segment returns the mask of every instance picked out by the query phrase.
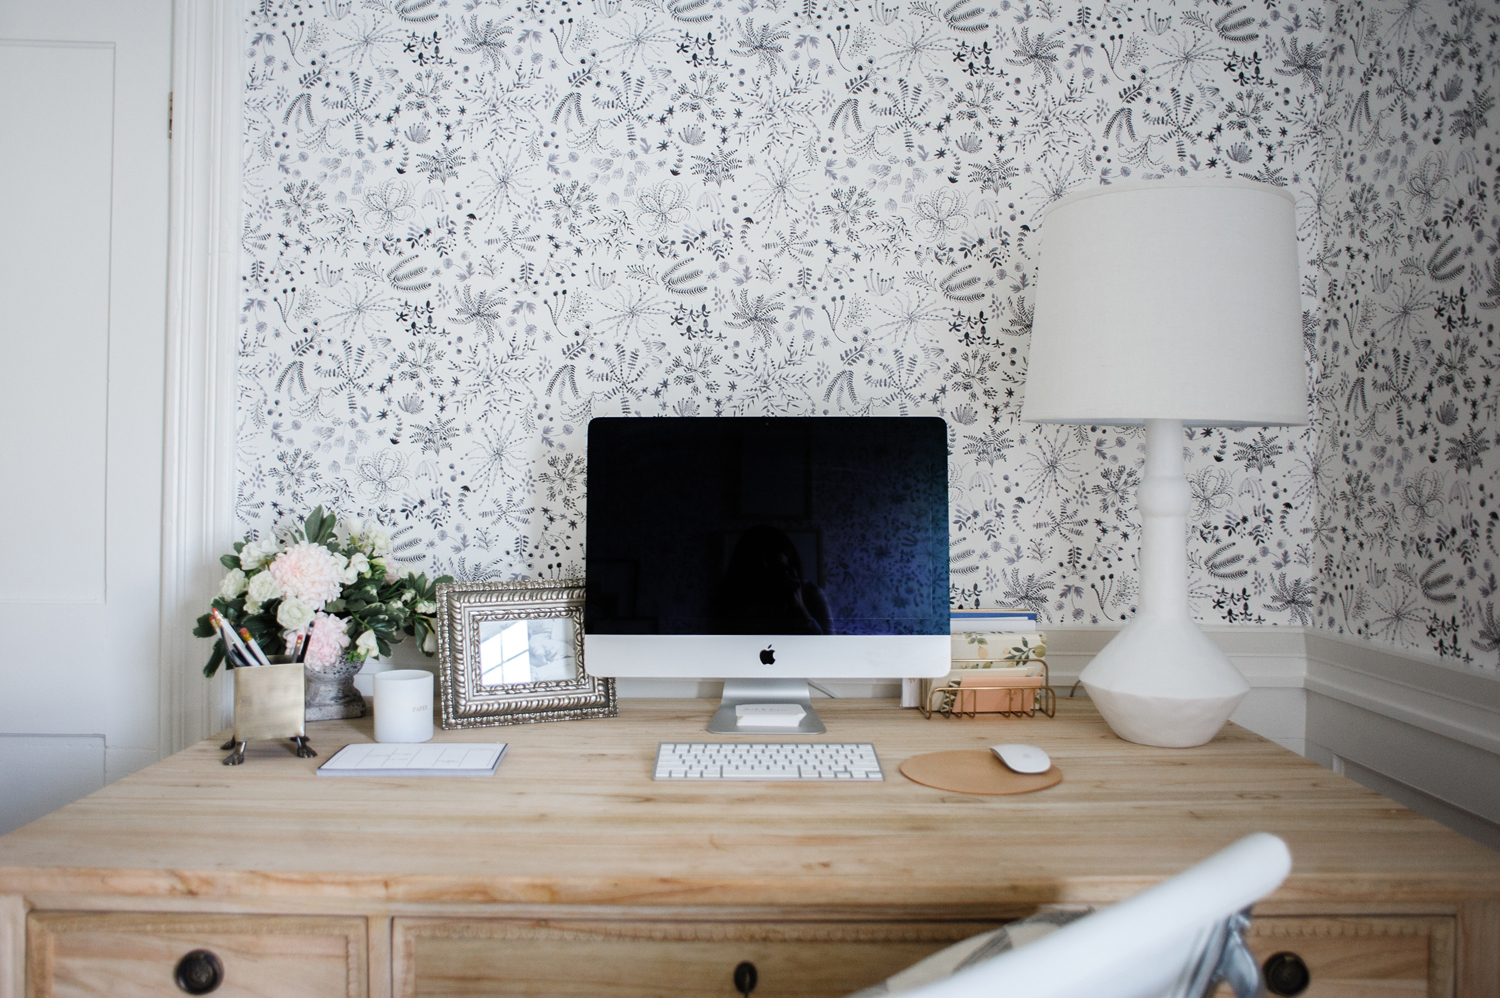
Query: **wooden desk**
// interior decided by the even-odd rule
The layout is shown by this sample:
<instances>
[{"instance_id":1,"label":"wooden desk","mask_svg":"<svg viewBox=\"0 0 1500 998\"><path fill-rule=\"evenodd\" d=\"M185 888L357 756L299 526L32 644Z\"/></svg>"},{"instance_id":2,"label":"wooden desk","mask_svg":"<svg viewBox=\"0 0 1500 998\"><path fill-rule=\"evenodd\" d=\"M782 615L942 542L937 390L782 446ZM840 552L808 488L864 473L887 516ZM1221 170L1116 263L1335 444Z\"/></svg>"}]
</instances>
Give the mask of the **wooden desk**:
<instances>
[{"instance_id":1,"label":"wooden desk","mask_svg":"<svg viewBox=\"0 0 1500 998\"><path fill-rule=\"evenodd\" d=\"M251 744L243 767L221 767L220 738L210 739L0 839L0 954L29 953L27 992L14 956L0 982L0 996L177 994L171 970L188 949L213 949L226 969L221 995L705 994L733 996L732 967L749 959L761 970L756 996L844 994L959 938L1051 903L1108 903L1128 896L1257 829L1285 837L1295 858L1291 879L1257 911L1257 951L1297 950L1313 969L1313 995L1500 995L1500 856L1232 724L1205 747L1175 751L1128 744L1111 735L1087 701L1061 701L1057 719L926 720L887 701L819 701L832 740L874 741L888 778L874 785L652 782L657 741L728 740L703 733L714 701L622 701L619 718L438 733L440 741L507 740L512 748L493 779L319 779L313 768L344 743L370 739L369 720L309 725L318 760L300 760L276 743ZM1049 751L1066 776L1061 786L1034 795L987 799L945 793L909 782L896 769L907 755L1007 741L1035 742Z\"/></svg>"}]
</instances>

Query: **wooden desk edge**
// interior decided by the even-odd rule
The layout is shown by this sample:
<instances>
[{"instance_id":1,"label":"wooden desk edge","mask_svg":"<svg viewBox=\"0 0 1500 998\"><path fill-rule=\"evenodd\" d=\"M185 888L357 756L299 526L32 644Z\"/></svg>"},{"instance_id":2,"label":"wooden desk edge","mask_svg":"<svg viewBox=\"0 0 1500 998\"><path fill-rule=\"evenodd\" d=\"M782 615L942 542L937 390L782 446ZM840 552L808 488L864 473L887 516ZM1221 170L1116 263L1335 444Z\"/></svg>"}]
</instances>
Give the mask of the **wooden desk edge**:
<instances>
[{"instance_id":1,"label":"wooden desk edge","mask_svg":"<svg viewBox=\"0 0 1500 998\"><path fill-rule=\"evenodd\" d=\"M1143 876L1014 879L1001 881L923 881L835 876L766 879L530 878L343 873L0 867L0 895L102 895L148 899L257 899L269 902L288 899L385 904L568 905L613 905L639 907L688 907L777 906L794 896L799 906L976 908L991 905L1020 906L1043 904L1112 903L1132 896L1163 879ZM1426 875L1401 877L1295 874L1263 904L1447 904L1500 902L1500 877Z\"/></svg>"}]
</instances>

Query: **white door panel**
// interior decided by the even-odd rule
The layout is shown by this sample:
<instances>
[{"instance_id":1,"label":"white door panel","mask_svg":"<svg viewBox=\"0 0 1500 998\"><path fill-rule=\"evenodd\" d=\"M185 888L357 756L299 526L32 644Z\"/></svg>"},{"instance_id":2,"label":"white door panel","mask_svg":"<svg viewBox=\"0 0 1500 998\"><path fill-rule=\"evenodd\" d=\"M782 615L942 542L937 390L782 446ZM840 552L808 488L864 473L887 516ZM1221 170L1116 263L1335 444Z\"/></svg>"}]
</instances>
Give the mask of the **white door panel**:
<instances>
[{"instance_id":1,"label":"white door panel","mask_svg":"<svg viewBox=\"0 0 1500 998\"><path fill-rule=\"evenodd\" d=\"M110 263L111 156L113 141L114 45L91 43L35 44L0 40L0 92L8 95L0 114L0 127L14 149L45 150L48 176L42 181L31 156L0 156L0 190L22 193L6 204L6 235L0 242L0 285L10 305L5 362L0 368L0 468L46 468L45 473L22 476L23 486L0 491L0 564L28 566L24 572L0 572L0 601L11 603L103 603L105 599L105 532ZM56 118L59 103L68 107L67 118Z\"/></svg>"},{"instance_id":2,"label":"white door panel","mask_svg":"<svg viewBox=\"0 0 1500 998\"><path fill-rule=\"evenodd\" d=\"M0 322L0 460L6 484L0 491L0 632L8 636L0 660L0 734L103 736L107 779L116 778L155 759L158 740L158 649L168 189L167 103L170 80L171 0L0 0L0 134L8 151L0 166L0 299L8 302ZM81 786L59 757L56 786ZM0 828L6 825L6 801L0 794Z\"/></svg>"}]
</instances>

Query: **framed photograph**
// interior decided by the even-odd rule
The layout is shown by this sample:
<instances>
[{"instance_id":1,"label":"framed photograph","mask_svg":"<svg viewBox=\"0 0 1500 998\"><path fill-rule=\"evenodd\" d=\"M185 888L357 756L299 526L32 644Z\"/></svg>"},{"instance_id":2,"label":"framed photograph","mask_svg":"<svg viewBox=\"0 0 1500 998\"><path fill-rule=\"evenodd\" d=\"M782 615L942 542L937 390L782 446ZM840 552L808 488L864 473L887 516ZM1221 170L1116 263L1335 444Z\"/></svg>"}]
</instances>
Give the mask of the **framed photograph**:
<instances>
[{"instance_id":1,"label":"framed photograph","mask_svg":"<svg viewBox=\"0 0 1500 998\"><path fill-rule=\"evenodd\" d=\"M584 579L440 584L437 588L437 630L442 723L445 728L472 727L617 715L615 680L590 676L585 669L583 649Z\"/></svg>"}]
</instances>

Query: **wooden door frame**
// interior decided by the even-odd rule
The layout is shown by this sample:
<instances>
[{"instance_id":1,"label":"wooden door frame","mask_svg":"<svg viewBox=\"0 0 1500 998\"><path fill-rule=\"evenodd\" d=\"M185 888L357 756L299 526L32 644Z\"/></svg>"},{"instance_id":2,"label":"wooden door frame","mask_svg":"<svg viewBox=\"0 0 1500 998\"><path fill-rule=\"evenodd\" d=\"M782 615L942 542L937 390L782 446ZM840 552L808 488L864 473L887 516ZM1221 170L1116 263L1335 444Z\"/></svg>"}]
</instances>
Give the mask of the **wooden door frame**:
<instances>
[{"instance_id":1,"label":"wooden door frame","mask_svg":"<svg viewBox=\"0 0 1500 998\"><path fill-rule=\"evenodd\" d=\"M205 681L200 672L207 645L191 635L192 621L203 611L223 576L218 559L234 539L236 386L243 143L243 50L244 0L175 0L173 13L172 94L163 473L160 636L159 749L163 757L219 730L227 721L224 680Z\"/></svg>"}]
</instances>

